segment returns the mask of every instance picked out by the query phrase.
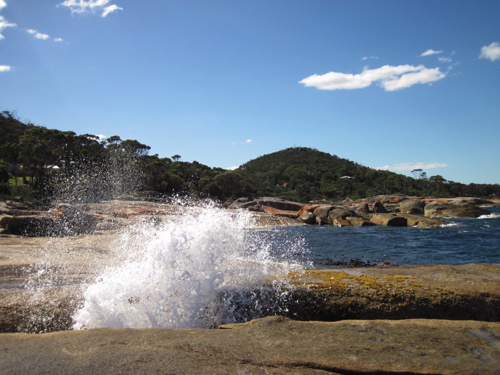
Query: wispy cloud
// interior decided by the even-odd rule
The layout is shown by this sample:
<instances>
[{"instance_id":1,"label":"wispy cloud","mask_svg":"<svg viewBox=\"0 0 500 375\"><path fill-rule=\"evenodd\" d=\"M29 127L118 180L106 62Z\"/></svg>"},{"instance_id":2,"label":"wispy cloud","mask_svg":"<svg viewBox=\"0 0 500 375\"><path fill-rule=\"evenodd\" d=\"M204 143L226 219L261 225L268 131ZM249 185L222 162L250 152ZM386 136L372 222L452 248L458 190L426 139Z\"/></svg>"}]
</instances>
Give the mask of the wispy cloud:
<instances>
[{"instance_id":1,"label":"wispy cloud","mask_svg":"<svg viewBox=\"0 0 500 375\"><path fill-rule=\"evenodd\" d=\"M225 168L226 170L230 170L231 171L235 170L239 168L239 166L233 166Z\"/></svg>"},{"instance_id":2,"label":"wispy cloud","mask_svg":"<svg viewBox=\"0 0 500 375\"><path fill-rule=\"evenodd\" d=\"M244 142L248 144L251 143L252 143L252 139L248 139Z\"/></svg>"},{"instance_id":3,"label":"wispy cloud","mask_svg":"<svg viewBox=\"0 0 500 375\"><path fill-rule=\"evenodd\" d=\"M377 56L371 56L367 57L369 56L365 56L361 58L361 60L376 59L380 58Z\"/></svg>"},{"instance_id":4,"label":"wispy cloud","mask_svg":"<svg viewBox=\"0 0 500 375\"><path fill-rule=\"evenodd\" d=\"M47 34L41 33L34 29L27 29L26 32L31 35L33 35L34 38L42 40L47 40L51 37ZM62 38L58 37L57 38L53 38L53 41L57 43L64 42L64 41Z\"/></svg>"},{"instance_id":5,"label":"wispy cloud","mask_svg":"<svg viewBox=\"0 0 500 375\"><path fill-rule=\"evenodd\" d=\"M11 66L4 65L0 65L0 73L12 71L10 70L12 69Z\"/></svg>"},{"instance_id":6,"label":"wispy cloud","mask_svg":"<svg viewBox=\"0 0 500 375\"><path fill-rule=\"evenodd\" d=\"M110 14L114 12L119 10L123 10L124 9L114 4L107 7L105 7L103 12L102 15L103 18L107 17Z\"/></svg>"},{"instance_id":7,"label":"wispy cloud","mask_svg":"<svg viewBox=\"0 0 500 375\"><path fill-rule=\"evenodd\" d=\"M2 33L4 29L9 28L13 28L17 26L15 23L8 22L1 14L0 17L0 40L5 38ZM2 3L5 4L5 3L6 2ZM3 0L0 0L1 1Z\"/></svg>"},{"instance_id":8,"label":"wispy cloud","mask_svg":"<svg viewBox=\"0 0 500 375\"><path fill-rule=\"evenodd\" d=\"M27 32L35 37L36 39L45 40L49 39L49 35L47 34L41 33L36 30L32 29L28 29Z\"/></svg>"},{"instance_id":9,"label":"wispy cloud","mask_svg":"<svg viewBox=\"0 0 500 375\"><path fill-rule=\"evenodd\" d=\"M416 163L399 163L392 165L387 165L380 167L375 168L380 170L397 171L411 171L417 169L427 170L431 169L444 168L449 167L449 165L445 163L440 163L436 162L430 163L414 162Z\"/></svg>"},{"instance_id":10,"label":"wispy cloud","mask_svg":"<svg viewBox=\"0 0 500 375\"><path fill-rule=\"evenodd\" d=\"M431 83L445 78L446 74L440 71L439 68L427 68L423 65L416 66L410 65L401 65L397 66L385 65L379 68L373 69L365 68L360 74L352 74L337 72L331 72L321 75L314 74L299 81L299 83L307 87L314 87L320 90L348 90L365 88L369 86L373 83L377 83L386 91L394 91L410 87L416 84L420 84Z\"/></svg>"},{"instance_id":11,"label":"wispy cloud","mask_svg":"<svg viewBox=\"0 0 500 375\"><path fill-rule=\"evenodd\" d=\"M105 18L110 14L116 11L124 9L114 4L109 4L111 0L66 0L61 3L57 6L62 6L70 9L71 13L84 13L89 12L102 11L101 17Z\"/></svg>"},{"instance_id":12,"label":"wispy cloud","mask_svg":"<svg viewBox=\"0 0 500 375\"><path fill-rule=\"evenodd\" d=\"M439 54L443 53L442 49L437 51L432 49L428 49L419 56L424 57Z\"/></svg>"},{"instance_id":13,"label":"wispy cloud","mask_svg":"<svg viewBox=\"0 0 500 375\"><path fill-rule=\"evenodd\" d=\"M438 60L442 63L451 63L452 61L453 60L449 57L439 57Z\"/></svg>"},{"instance_id":14,"label":"wispy cloud","mask_svg":"<svg viewBox=\"0 0 500 375\"><path fill-rule=\"evenodd\" d=\"M479 58L483 58L488 59L491 61L495 61L499 59L500 59L500 44L497 42L492 42L491 44L487 46L483 46L481 49L481 54L480 52Z\"/></svg>"}]
</instances>

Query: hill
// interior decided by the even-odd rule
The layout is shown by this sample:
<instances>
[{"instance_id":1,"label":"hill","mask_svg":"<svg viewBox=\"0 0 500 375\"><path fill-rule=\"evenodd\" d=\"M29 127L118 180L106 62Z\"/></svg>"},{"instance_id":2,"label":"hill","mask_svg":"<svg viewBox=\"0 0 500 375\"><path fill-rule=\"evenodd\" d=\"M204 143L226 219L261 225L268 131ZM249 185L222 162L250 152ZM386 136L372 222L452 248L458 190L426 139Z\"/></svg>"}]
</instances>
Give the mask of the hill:
<instances>
[{"instance_id":1,"label":"hill","mask_svg":"<svg viewBox=\"0 0 500 375\"><path fill-rule=\"evenodd\" d=\"M490 196L500 193L500 185L466 185L445 180L442 176L432 176L428 178L422 172L417 179L392 172L373 169L358 164L346 159L310 148L299 147L287 149L259 157L244 164L236 171L243 175L245 180L252 184L257 196L282 196L288 199L305 202L318 199L337 200L349 197L354 199L383 194L432 195L445 197L474 195L483 196Z\"/></svg>"},{"instance_id":2,"label":"hill","mask_svg":"<svg viewBox=\"0 0 500 375\"><path fill-rule=\"evenodd\" d=\"M224 201L240 197L281 196L291 200L306 202L313 200L342 200L348 197L354 199L384 194L396 194L449 197L463 196L500 197L500 185L463 184L445 180L441 175L428 177L423 171L414 178L366 167L349 160L310 148L290 148L262 156L246 163L234 171L212 168L197 162L183 162L180 155L164 158L149 154L150 147L135 140L122 140L117 134L105 140L90 134L79 135L73 132L51 129L20 121L11 112L3 111L0 115L0 198L9 199L32 200L36 199L49 201L53 198L68 200L97 200L126 195L140 190L151 192L156 196L185 195L214 198Z\"/></svg>"}]
</instances>

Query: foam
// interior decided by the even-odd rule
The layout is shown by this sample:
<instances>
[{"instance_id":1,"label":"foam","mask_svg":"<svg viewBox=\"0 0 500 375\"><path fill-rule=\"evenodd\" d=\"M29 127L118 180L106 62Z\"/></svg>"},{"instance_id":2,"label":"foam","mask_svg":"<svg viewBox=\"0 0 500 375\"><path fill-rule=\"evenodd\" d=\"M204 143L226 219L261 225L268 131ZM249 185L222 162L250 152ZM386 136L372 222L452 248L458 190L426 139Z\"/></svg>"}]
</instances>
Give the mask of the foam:
<instances>
[{"instance_id":1,"label":"foam","mask_svg":"<svg viewBox=\"0 0 500 375\"><path fill-rule=\"evenodd\" d=\"M158 226L145 223L132 227L122 235L120 250L129 254L126 261L106 269L84 292L84 306L73 315L75 329L106 327L127 328L162 327L211 327L230 322L243 321L261 316L269 309L276 311L287 297L287 283L285 277L290 271L301 269L301 265L292 256L306 251L301 241L288 242L276 241L264 233L251 230L254 224L251 215L246 212L232 213L209 205L201 208L185 207L183 214Z\"/></svg>"}]
</instances>

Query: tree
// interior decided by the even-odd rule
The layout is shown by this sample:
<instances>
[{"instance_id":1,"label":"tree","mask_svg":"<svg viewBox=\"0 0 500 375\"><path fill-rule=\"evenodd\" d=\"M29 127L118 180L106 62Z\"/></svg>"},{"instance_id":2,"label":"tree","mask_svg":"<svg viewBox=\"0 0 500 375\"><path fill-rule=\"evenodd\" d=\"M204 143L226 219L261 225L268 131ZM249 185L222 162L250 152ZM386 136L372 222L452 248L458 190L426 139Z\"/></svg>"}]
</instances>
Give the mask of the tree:
<instances>
[{"instance_id":1,"label":"tree","mask_svg":"<svg viewBox=\"0 0 500 375\"><path fill-rule=\"evenodd\" d=\"M181 157L180 155L176 154L171 157L174 161L178 161Z\"/></svg>"},{"instance_id":2,"label":"tree","mask_svg":"<svg viewBox=\"0 0 500 375\"><path fill-rule=\"evenodd\" d=\"M131 140L127 139L127 140L122 141L120 147L126 152L133 154L138 157L144 156L147 155L151 147L141 143L136 140Z\"/></svg>"}]
</instances>

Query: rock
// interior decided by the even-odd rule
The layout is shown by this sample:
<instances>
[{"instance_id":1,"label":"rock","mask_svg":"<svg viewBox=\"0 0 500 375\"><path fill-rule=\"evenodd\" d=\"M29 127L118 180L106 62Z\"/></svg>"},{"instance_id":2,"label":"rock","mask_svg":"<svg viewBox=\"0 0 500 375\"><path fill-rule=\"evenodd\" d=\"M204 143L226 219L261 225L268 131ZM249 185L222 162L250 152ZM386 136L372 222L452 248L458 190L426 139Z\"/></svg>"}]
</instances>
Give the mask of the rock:
<instances>
[{"instance_id":1,"label":"rock","mask_svg":"<svg viewBox=\"0 0 500 375\"><path fill-rule=\"evenodd\" d=\"M353 226L358 226L356 227L365 226L371 226L375 225L375 224L365 218L357 217L349 216L351 217L346 217L346 220Z\"/></svg>"},{"instance_id":2,"label":"rock","mask_svg":"<svg viewBox=\"0 0 500 375\"><path fill-rule=\"evenodd\" d=\"M500 367L500 324L488 322L429 320L409 320L397 321L379 320L369 321L353 320L337 322L301 322L277 316L253 320L246 323L224 325L219 329L104 329L58 332L39 335L15 334L2 334L0 342L0 371L3 375L32 374L152 374L156 373L173 374L343 374L497 374Z\"/></svg>"},{"instance_id":3,"label":"rock","mask_svg":"<svg viewBox=\"0 0 500 375\"><path fill-rule=\"evenodd\" d=\"M375 224L377 225L388 226L407 226L407 219L403 217L392 214L387 213L385 214L381 213L379 214L374 214L370 216L370 221Z\"/></svg>"},{"instance_id":4,"label":"rock","mask_svg":"<svg viewBox=\"0 0 500 375\"><path fill-rule=\"evenodd\" d=\"M306 224L315 224L316 222L316 218L313 213L309 212L310 211L305 211L299 216L300 220Z\"/></svg>"},{"instance_id":5,"label":"rock","mask_svg":"<svg viewBox=\"0 0 500 375\"><path fill-rule=\"evenodd\" d=\"M298 215L301 216L302 214L303 213L307 211L313 213L315 209L319 207L319 205L317 204L309 204L304 206L298 211Z\"/></svg>"},{"instance_id":6,"label":"rock","mask_svg":"<svg viewBox=\"0 0 500 375\"><path fill-rule=\"evenodd\" d=\"M411 199L410 199L402 201L399 205L399 209L401 213L412 214L423 214L424 212L425 203L423 201L419 200Z\"/></svg>"},{"instance_id":7,"label":"rock","mask_svg":"<svg viewBox=\"0 0 500 375\"><path fill-rule=\"evenodd\" d=\"M56 227L57 227L56 220L52 218L47 217L35 216L16 216L9 219L7 223L5 228L12 234L25 236L30 237L34 237L47 236L53 234Z\"/></svg>"},{"instance_id":8,"label":"rock","mask_svg":"<svg viewBox=\"0 0 500 375\"><path fill-rule=\"evenodd\" d=\"M332 223L333 223L334 226L340 227L351 226L351 225L350 221L340 218L334 218Z\"/></svg>"},{"instance_id":9,"label":"rock","mask_svg":"<svg viewBox=\"0 0 500 375\"><path fill-rule=\"evenodd\" d=\"M275 208L280 210L291 211L299 211L304 205L304 204L296 202L290 201L284 200L286 199L271 197L265 197L258 199L258 200L262 206L267 206Z\"/></svg>"},{"instance_id":10,"label":"rock","mask_svg":"<svg viewBox=\"0 0 500 375\"><path fill-rule=\"evenodd\" d=\"M375 213L386 213L388 212L386 208L384 206L380 201L375 201L372 207L372 211Z\"/></svg>"},{"instance_id":11,"label":"rock","mask_svg":"<svg viewBox=\"0 0 500 375\"><path fill-rule=\"evenodd\" d=\"M335 208L335 206L329 205L321 205L315 209L314 212L315 217L318 224L319 225L331 224L332 223L329 219L329 213L331 210Z\"/></svg>"},{"instance_id":12,"label":"rock","mask_svg":"<svg viewBox=\"0 0 500 375\"><path fill-rule=\"evenodd\" d=\"M0 216L0 228L2 228L6 229L9 221L12 217L13 216L2 216L4 215Z\"/></svg>"},{"instance_id":13,"label":"rock","mask_svg":"<svg viewBox=\"0 0 500 375\"><path fill-rule=\"evenodd\" d=\"M435 218L435 217L440 218L452 217L465 218L476 218L482 215L488 215L492 212L481 208L473 204L466 202L431 202L426 205L424 212L426 217Z\"/></svg>"},{"instance_id":14,"label":"rock","mask_svg":"<svg viewBox=\"0 0 500 375\"><path fill-rule=\"evenodd\" d=\"M447 223L443 221L416 215L399 213L398 216L403 217L407 219L407 225L410 226L416 226L422 228L437 228L441 227Z\"/></svg>"},{"instance_id":15,"label":"rock","mask_svg":"<svg viewBox=\"0 0 500 375\"><path fill-rule=\"evenodd\" d=\"M367 203L363 203L359 205L356 212L359 213L369 213L371 212Z\"/></svg>"},{"instance_id":16,"label":"rock","mask_svg":"<svg viewBox=\"0 0 500 375\"><path fill-rule=\"evenodd\" d=\"M348 217L356 217L357 215L356 213L347 209L341 209L335 208L328 212L328 218L329 222L333 222L334 219L338 218L345 219Z\"/></svg>"},{"instance_id":17,"label":"rock","mask_svg":"<svg viewBox=\"0 0 500 375\"><path fill-rule=\"evenodd\" d=\"M255 208L259 206L259 202L255 200L250 201L248 198L238 198L227 207L230 209L248 209L252 207Z\"/></svg>"},{"instance_id":18,"label":"rock","mask_svg":"<svg viewBox=\"0 0 500 375\"><path fill-rule=\"evenodd\" d=\"M297 211L295 211L281 210L273 207L267 206L262 206L263 211L267 213L272 215L285 217L289 218L296 219L298 218Z\"/></svg>"},{"instance_id":19,"label":"rock","mask_svg":"<svg viewBox=\"0 0 500 375\"><path fill-rule=\"evenodd\" d=\"M459 266L440 265L434 266L381 267L334 270L309 270L302 274L296 273L289 276L296 288L292 293L291 300L301 303L288 305L289 314L301 320L314 320L333 321L347 319L408 319L419 318L500 321L500 269L499 265L479 264L471 264Z\"/></svg>"},{"instance_id":20,"label":"rock","mask_svg":"<svg viewBox=\"0 0 500 375\"><path fill-rule=\"evenodd\" d=\"M60 206L59 211L60 219L56 222L56 226L54 228L54 234L64 236L82 234L90 234L95 230L98 220L94 215L87 214L78 208L70 206Z\"/></svg>"}]
</instances>

